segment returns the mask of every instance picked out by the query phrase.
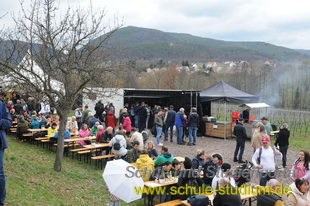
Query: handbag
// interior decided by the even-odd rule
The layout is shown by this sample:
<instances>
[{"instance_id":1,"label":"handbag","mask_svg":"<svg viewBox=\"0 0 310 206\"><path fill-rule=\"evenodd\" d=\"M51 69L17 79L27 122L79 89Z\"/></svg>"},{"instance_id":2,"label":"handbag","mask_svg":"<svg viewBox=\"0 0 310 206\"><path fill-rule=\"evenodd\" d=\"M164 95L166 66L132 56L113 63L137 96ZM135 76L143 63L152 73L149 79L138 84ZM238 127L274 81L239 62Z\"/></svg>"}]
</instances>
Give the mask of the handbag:
<instances>
[{"instance_id":1,"label":"handbag","mask_svg":"<svg viewBox=\"0 0 310 206\"><path fill-rule=\"evenodd\" d=\"M188 197L188 199L187 199L189 203L193 206L204 206L211 205L211 201L210 201L208 196L200 195L195 195Z\"/></svg>"}]
</instances>

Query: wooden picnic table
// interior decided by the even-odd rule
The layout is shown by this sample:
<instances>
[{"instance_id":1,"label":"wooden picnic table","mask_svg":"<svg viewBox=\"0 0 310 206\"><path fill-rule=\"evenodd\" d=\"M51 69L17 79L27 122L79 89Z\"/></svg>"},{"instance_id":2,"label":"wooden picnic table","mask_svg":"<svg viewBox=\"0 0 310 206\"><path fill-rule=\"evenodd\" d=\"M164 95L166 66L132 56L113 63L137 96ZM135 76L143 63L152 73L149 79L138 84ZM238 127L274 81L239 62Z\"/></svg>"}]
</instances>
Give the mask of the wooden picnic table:
<instances>
[{"instance_id":1,"label":"wooden picnic table","mask_svg":"<svg viewBox=\"0 0 310 206\"><path fill-rule=\"evenodd\" d=\"M98 143L94 145L93 144L89 145L83 145L83 147L90 149L95 149L99 148L108 147L109 145L109 143Z\"/></svg>"},{"instance_id":2,"label":"wooden picnic table","mask_svg":"<svg viewBox=\"0 0 310 206\"><path fill-rule=\"evenodd\" d=\"M28 131L33 132L39 132L46 131L49 129L43 128L39 129L28 129Z\"/></svg>"},{"instance_id":3,"label":"wooden picnic table","mask_svg":"<svg viewBox=\"0 0 310 206\"><path fill-rule=\"evenodd\" d=\"M178 178L174 178L170 181L166 181L165 183L160 183L157 181L148 181L144 182L144 186L152 188L161 187L172 185L177 183L178 182Z\"/></svg>"},{"instance_id":4,"label":"wooden picnic table","mask_svg":"<svg viewBox=\"0 0 310 206\"><path fill-rule=\"evenodd\" d=\"M55 136L53 135L55 134L49 134L51 135L47 135L45 136L50 138ZM73 132L70 133L71 136L75 136L77 134ZM78 136L77 135L77 137L78 137Z\"/></svg>"},{"instance_id":5,"label":"wooden picnic table","mask_svg":"<svg viewBox=\"0 0 310 206\"><path fill-rule=\"evenodd\" d=\"M84 140L94 140L97 138L95 137L92 137L88 138L74 138L66 139L63 141L68 142L83 141Z\"/></svg>"}]
</instances>

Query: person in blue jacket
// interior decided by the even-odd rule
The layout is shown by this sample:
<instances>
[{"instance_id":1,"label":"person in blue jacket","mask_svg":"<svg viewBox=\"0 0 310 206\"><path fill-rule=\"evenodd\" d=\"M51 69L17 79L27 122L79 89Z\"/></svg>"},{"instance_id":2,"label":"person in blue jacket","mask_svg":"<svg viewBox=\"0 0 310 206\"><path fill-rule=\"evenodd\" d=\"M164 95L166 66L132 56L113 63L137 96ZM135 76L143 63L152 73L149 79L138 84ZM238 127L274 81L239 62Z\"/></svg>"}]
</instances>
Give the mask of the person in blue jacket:
<instances>
[{"instance_id":1,"label":"person in blue jacket","mask_svg":"<svg viewBox=\"0 0 310 206\"><path fill-rule=\"evenodd\" d=\"M0 206L4 205L4 201L6 196L6 183L4 170L3 165L4 155L4 151L7 147L8 149L8 142L7 142L5 130L11 127L12 125L12 120L10 115L6 107L3 103L4 102L0 101L0 146Z\"/></svg>"},{"instance_id":2,"label":"person in blue jacket","mask_svg":"<svg viewBox=\"0 0 310 206\"><path fill-rule=\"evenodd\" d=\"M70 131L67 129L65 130L64 139L69 139L71 136ZM54 134L54 138L58 138L59 136L59 132L57 132ZM68 142L65 142L65 144L68 144Z\"/></svg>"}]
</instances>

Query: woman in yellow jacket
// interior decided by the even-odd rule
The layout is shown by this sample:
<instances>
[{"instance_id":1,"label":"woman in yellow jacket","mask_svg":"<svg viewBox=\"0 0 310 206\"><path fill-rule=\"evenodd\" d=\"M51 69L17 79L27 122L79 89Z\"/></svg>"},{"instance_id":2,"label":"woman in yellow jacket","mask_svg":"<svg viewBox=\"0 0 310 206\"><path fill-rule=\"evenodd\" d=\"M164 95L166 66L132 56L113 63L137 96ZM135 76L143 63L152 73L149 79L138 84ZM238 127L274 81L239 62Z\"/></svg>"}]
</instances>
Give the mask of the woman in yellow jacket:
<instances>
[{"instance_id":1,"label":"woman in yellow jacket","mask_svg":"<svg viewBox=\"0 0 310 206\"><path fill-rule=\"evenodd\" d=\"M148 152L149 151L145 150L146 149L142 150L139 158L137 159L136 164L137 169L142 170L140 171L139 171L141 176L143 180L144 181L148 181L150 176L152 173L154 169L154 161L149 157Z\"/></svg>"}]
</instances>

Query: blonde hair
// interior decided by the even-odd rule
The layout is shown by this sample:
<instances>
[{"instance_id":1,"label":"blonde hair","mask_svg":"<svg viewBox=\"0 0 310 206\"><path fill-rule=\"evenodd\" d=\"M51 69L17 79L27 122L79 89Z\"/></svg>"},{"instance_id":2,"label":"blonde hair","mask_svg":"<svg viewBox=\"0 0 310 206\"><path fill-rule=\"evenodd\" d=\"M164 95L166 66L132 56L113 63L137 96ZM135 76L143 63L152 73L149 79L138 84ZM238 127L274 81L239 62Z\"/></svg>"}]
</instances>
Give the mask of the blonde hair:
<instances>
[{"instance_id":1,"label":"blonde hair","mask_svg":"<svg viewBox=\"0 0 310 206\"><path fill-rule=\"evenodd\" d=\"M197 149L196 153L198 157L199 156L204 155L205 154L204 150L200 149Z\"/></svg>"},{"instance_id":2,"label":"blonde hair","mask_svg":"<svg viewBox=\"0 0 310 206\"><path fill-rule=\"evenodd\" d=\"M147 145L150 144L152 144L152 149L156 148L155 147L154 143L152 142L154 141L149 141L148 140Z\"/></svg>"},{"instance_id":3,"label":"blonde hair","mask_svg":"<svg viewBox=\"0 0 310 206\"><path fill-rule=\"evenodd\" d=\"M281 127L281 129L287 129L288 128L288 124L287 123L283 123Z\"/></svg>"}]
</instances>

